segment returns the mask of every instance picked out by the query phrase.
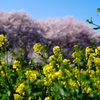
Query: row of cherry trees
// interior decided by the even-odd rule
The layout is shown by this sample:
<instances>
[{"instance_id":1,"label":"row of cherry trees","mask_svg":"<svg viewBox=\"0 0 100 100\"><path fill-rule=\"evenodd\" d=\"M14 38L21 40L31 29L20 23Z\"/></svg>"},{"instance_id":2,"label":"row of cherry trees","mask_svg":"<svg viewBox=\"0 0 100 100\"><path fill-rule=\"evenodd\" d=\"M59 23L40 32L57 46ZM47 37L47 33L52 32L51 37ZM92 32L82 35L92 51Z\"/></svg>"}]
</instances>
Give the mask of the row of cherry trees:
<instances>
[{"instance_id":1,"label":"row of cherry trees","mask_svg":"<svg viewBox=\"0 0 100 100\"><path fill-rule=\"evenodd\" d=\"M40 20L33 20L31 19L29 14L20 10L21 11L16 11L12 10L14 11L8 12L0 11L0 34L4 34L4 36L8 39L9 43L9 48L13 49L17 48L21 48L24 49L24 56L27 60L28 56L28 52L32 49L34 44L37 43L45 44L46 46L49 45L49 50L48 48L47 54L49 55L53 54L52 49L53 47L57 45L64 49L63 50L62 52L65 58L66 57L70 54L69 53L68 48L72 48L73 46L77 44L77 45L81 45L83 50L86 48L84 47L91 45L90 40L95 38L97 40L97 44L98 42L97 38L99 35L100 34L94 31L93 31L92 27L83 23L82 21L80 22L77 20L73 19L73 17L71 16L67 16L63 18L48 18L44 20L38 19ZM72 54L71 52L70 56ZM52 52L51 54L49 53Z\"/></svg>"}]
</instances>

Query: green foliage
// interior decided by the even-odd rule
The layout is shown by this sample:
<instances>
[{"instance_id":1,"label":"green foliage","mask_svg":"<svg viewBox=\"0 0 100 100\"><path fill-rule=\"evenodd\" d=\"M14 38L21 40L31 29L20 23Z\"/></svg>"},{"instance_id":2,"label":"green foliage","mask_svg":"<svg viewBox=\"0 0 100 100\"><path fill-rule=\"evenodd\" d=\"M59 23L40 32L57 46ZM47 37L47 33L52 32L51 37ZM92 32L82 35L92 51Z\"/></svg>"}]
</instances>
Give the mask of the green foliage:
<instances>
[{"instance_id":1,"label":"green foliage","mask_svg":"<svg viewBox=\"0 0 100 100\"><path fill-rule=\"evenodd\" d=\"M100 6L98 9L97 7L97 11L99 14L100 10Z\"/></svg>"},{"instance_id":2,"label":"green foliage","mask_svg":"<svg viewBox=\"0 0 100 100\"><path fill-rule=\"evenodd\" d=\"M88 18L86 21L87 22L90 24L92 24L96 26L98 27L92 29L96 30L100 29L100 26L96 24L93 23L92 18L91 16L90 22ZM97 11L100 15L100 6L98 9L97 7Z\"/></svg>"}]
</instances>

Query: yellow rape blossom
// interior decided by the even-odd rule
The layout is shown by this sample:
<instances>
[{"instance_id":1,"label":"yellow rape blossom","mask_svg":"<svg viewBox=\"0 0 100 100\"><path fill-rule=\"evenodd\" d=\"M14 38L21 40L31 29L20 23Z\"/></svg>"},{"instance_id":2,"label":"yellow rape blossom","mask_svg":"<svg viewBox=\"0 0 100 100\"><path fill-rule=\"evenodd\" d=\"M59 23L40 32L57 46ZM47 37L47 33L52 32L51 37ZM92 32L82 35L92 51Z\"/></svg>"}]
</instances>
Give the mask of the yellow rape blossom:
<instances>
[{"instance_id":1,"label":"yellow rape blossom","mask_svg":"<svg viewBox=\"0 0 100 100\"><path fill-rule=\"evenodd\" d=\"M66 81L64 81L63 84L64 86L66 83Z\"/></svg>"},{"instance_id":2,"label":"yellow rape blossom","mask_svg":"<svg viewBox=\"0 0 100 100\"><path fill-rule=\"evenodd\" d=\"M79 45L74 45L75 48L79 47L77 46Z\"/></svg>"},{"instance_id":3,"label":"yellow rape blossom","mask_svg":"<svg viewBox=\"0 0 100 100\"><path fill-rule=\"evenodd\" d=\"M55 60L55 56L53 55L52 54L49 58L49 62L53 60Z\"/></svg>"},{"instance_id":4,"label":"yellow rape blossom","mask_svg":"<svg viewBox=\"0 0 100 100\"><path fill-rule=\"evenodd\" d=\"M63 97L63 100L66 100L67 96L66 93Z\"/></svg>"},{"instance_id":5,"label":"yellow rape blossom","mask_svg":"<svg viewBox=\"0 0 100 100\"><path fill-rule=\"evenodd\" d=\"M3 66L4 68L4 62L1 60L0 59L1 65L0 64L0 69L1 71Z\"/></svg>"},{"instance_id":6,"label":"yellow rape blossom","mask_svg":"<svg viewBox=\"0 0 100 100\"><path fill-rule=\"evenodd\" d=\"M46 64L43 68L43 72L44 74L48 74L48 73L53 71L53 66L48 64Z\"/></svg>"},{"instance_id":7,"label":"yellow rape blossom","mask_svg":"<svg viewBox=\"0 0 100 100\"><path fill-rule=\"evenodd\" d=\"M46 84L47 86L48 82L45 76L43 80L45 86Z\"/></svg>"},{"instance_id":8,"label":"yellow rape blossom","mask_svg":"<svg viewBox=\"0 0 100 100\"><path fill-rule=\"evenodd\" d=\"M62 54L59 54L58 59L57 57L57 62L61 60L62 60Z\"/></svg>"},{"instance_id":9,"label":"yellow rape blossom","mask_svg":"<svg viewBox=\"0 0 100 100\"><path fill-rule=\"evenodd\" d=\"M4 75L4 71L0 71L2 72L0 73Z\"/></svg>"},{"instance_id":10,"label":"yellow rape blossom","mask_svg":"<svg viewBox=\"0 0 100 100\"><path fill-rule=\"evenodd\" d=\"M20 100L24 97L22 97L18 94L14 94L14 100Z\"/></svg>"},{"instance_id":11,"label":"yellow rape blossom","mask_svg":"<svg viewBox=\"0 0 100 100\"><path fill-rule=\"evenodd\" d=\"M4 73L2 69L3 68L5 63L1 60L0 61L1 62L0 69L2 71L0 71L3 76L4 74Z\"/></svg>"},{"instance_id":12,"label":"yellow rape blossom","mask_svg":"<svg viewBox=\"0 0 100 100\"><path fill-rule=\"evenodd\" d=\"M41 45L40 43L36 43L33 47L33 48L35 51L40 50L38 49L42 46Z\"/></svg>"},{"instance_id":13,"label":"yellow rape blossom","mask_svg":"<svg viewBox=\"0 0 100 100\"><path fill-rule=\"evenodd\" d=\"M50 97L47 97L43 100L50 100Z\"/></svg>"},{"instance_id":14,"label":"yellow rape blossom","mask_svg":"<svg viewBox=\"0 0 100 100\"><path fill-rule=\"evenodd\" d=\"M59 64L55 64L57 65L57 68L59 68Z\"/></svg>"},{"instance_id":15,"label":"yellow rape blossom","mask_svg":"<svg viewBox=\"0 0 100 100\"><path fill-rule=\"evenodd\" d=\"M25 86L22 82L18 88L17 88L16 92L22 93L24 88L25 88Z\"/></svg>"},{"instance_id":16,"label":"yellow rape blossom","mask_svg":"<svg viewBox=\"0 0 100 100\"><path fill-rule=\"evenodd\" d=\"M94 59L96 55L95 53L91 53L89 57L91 60L92 61L94 61Z\"/></svg>"},{"instance_id":17,"label":"yellow rape blossom","mask_svg":"<svg viewBox=\"0 0 100 100\"><path fill-rule=\"evenodd\" d=\"M28 100L31 100L32 97L29 97Z\"/></svg>"},{"instance_id":18,"label":"yellow rape blossom","mask_svg":"<svg viewBox=\"0 0 100 100\"><path fill-rule=\"evenodd\" d=\"M86 51L85 55L87 60L87 55L91 53L89 52L93 52L95 51L91 48L88 48L92 46L88 46L88 47L86 47L85 53Z\"/></svg>"},{"instance_id":19,"label":"yellow rape blossom","mask_svg":"<svg viewBox=\"0 0 100 100\"><path fill-rule=\"evenodd\" d=\"M90 93L91 92L91 88L90 87L86 87L85 86L84 91L86 91L86 93Z\"/></svg>"},{"instance_id":20,"label":"yellow rape blossom","mask_svg":"<svg viewBox=\"0 0 100 100\"><path fill-rule=\"evenodd\" d=\"M1 48L4 43L5 42L10 43L6 41L8 41L9 40L5 38L7 37L3 37L5 36L2 34L0 36L0 46Z\"/></svg>"},{"instance_id":21,"label":"yellow rape blossom","mask_svg":"<svg viewBox=\"0 0 100 100\"><path fill-rule=\"evenodd\" d=\"M16 71L19 71L19 69L21 66L20 61L15 60L13 64L13 69L16 69Z\"/></svg>"},{"instance_id":22,"label":"yellow rape blossom","mask_svg":"<svg viewBox=\"0 0 100 100\"><path fill-rule=\"evenodd\" d=\"M91 60L89 58L87 65L90 67L92 64Z\"/></svg>"},{"instance_id":23,"label":"yellow rape blossom","mask_svg":"<svg viewBox=\"0 0 100 100\"><path fill-rule=\"evenodd\" d=\"M71 78L69 81L70 82L68 82L71 87L72 87L76 85L76 81L75 83Z\"/></svg>"},{"instance_id":24,"label":"yellow rape blossom","mask_svg":"<svg viewBox=\"0 0 100 100\"><path fill-rule=\"evenodd\" d=\"M62 53L60 51L60 47L59 46L55 46L53 49L53 52L56 56L58 53Z\"/></svg>"},{"instance_id":25,"label":"yellow rape blossom","mask_svg":"<svg viewBox=\"0 0 100 100\"><path fill-rule=\"evenodd\" d=\"M15 94L14 95L14 100L19 100L23 98L19 95L19 94L22 94L24 97L25 93L23 90L25 87L25 86L22 82L20 85L16 90L16 92L20 93L18 94Z\"/></svg>"},{"instance_id":26,"label":"yellow rape blossom","mask_svg":"<svg viewBox=\"0 0 100 100\"><path fill-rule=\"evenodd\" d=\"M61 69L58 70L60 71L55 72L55 75L59 77L60 78L62 78L62 73L63 73Z\"/></svg>"},{"instance_id":27,"label":"yellow rape blossom","mask_svg":"<svg viewBox=\"0 0 100 100\"><path fill-rule=\"evenodd\" d=\"M64 68L64 72L66 73L66 78L71 76L71 72L69 70L65 69Z\"/></svg>"},{"instance_id":28,"label":"yellow rape blossom","mask_svg":"<svg viewBox=\"0 0 100 100\"><path fill-rule=\"evenodd\" d=\"M73 58L77 58L82 57L78 54L82 52L81 51L77 52L73 52L72 56Z\"/></svg>"},{"instance_id":29,"label":"yellow rape blossom","mask_svg":"<svg viewBox=\"0 0 100 100\"><path fill-rule=\"evenodd\" d=\"M100 54L100 46L98 46L95 50L96 55Z\"/></svg>"},{"instance_id":30,"label":"yellow rape blossom","mask_svg":"<svg viewBox=\"0 0 100 100\"><path fill-rule=\"evenodd\" d=\"M100 58L94 58L94 60L95 66L100 65Z\"/></svg>"},{"instance_id":31,"label":"yellow rape blossom","mask_svg":"<svg viewBox=\"0 0 100 100\"><path fill-rule=\"evenodd\" d=\"M34 80L33 81L37 79L37 75L39 75L38 71L34 70L33 71L31 70L27 71L26 72L26 78L30 80Z\"/></svg>"},{"instance_id":32,"label":"yellow rape blossom","mask_svg":"<svg viewBox=\"0 0 100 100\"><path fill-rule=\"evenodd\" d=\"M55 63L55 61L52 61L48 64L51 65L53 66Z\"/></svg>"},{"instance_id":33,"label":"yellow rape blossom","mask_svg":"<svg viewBox=\"0 0 100 100\"><path fill-rule=\"evenodd\" d=\"M33 47L33 48L36 53L39 49L40 52L45 46L41 46L41 44L40 43L36 43ZM45 51L44 54L45 56ZM37 54L38 56L38 53Z\"/></svg>"},{"instance_id":34,"label":"yellow rape blossom","mask_svg":"<svg viewBox=\"0 0 100 100\"><path fill-rule=\"evenodd\" d=\"M63 63L65 66L68 62L69 61L71 60L65 59L64 58Z\"/></svg>"},{"instance_id":35,"label":"yellow rape blossom","mask_svg":"<svg viewBox=\"0 0 100 100\"><path fill-rule=\"evenodd\" d=\"M73 52L72 57L75 58L76 52Z\"/></svg>"},{"instance_id":36,"label":"yellow rape blossom","mask_svg":"<svg viewBox=\"0 0 100 100\"><path fill-rule=\"evenodd\" d=\"M80 73L86 75L88 73L84 70L82 69L81 68Z\"/></svg>"},{"instance_id":37,"label":"yellow rape blossom","mask_svg":"<svg viewBox=\"0 0 100 100\"><path fill-rule=\"evenodd\" d=\"M78 87L79 86L81 86L79 81L77 80Z\"/></svg>"}]
</instances>

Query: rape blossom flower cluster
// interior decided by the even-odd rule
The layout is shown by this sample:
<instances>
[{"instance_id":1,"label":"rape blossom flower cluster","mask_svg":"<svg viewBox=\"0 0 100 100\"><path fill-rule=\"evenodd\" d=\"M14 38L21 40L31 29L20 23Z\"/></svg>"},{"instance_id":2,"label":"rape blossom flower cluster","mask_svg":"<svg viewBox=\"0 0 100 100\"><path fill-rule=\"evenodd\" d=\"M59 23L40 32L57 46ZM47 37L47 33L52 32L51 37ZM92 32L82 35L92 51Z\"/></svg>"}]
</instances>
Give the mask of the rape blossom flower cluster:
<instances>
[{"instance_id":1,"label":"rape blossom flower cluster","mask_svg":"<svg viewBox=\"0 0 100 100\"><path fill-rule=\"evenodd\" d=\"M45 76L43 80L45 85L50 85L52 83L56 84L53 82L53 78L54 80L57 76L58 78L59 79L58 81L61 82L64 86L66 89L66 82L60 81L59 80L62 79L66 78L64 79L66 79L73 76L74 73L74 77L78 80L76 81L72 79L69 79L68 84L71 86L69 87L77 88L77 90L79 86L81 86L84 92L88 93L91 92L95 93L97 91L92 91L92 89L89 85L88 83L90 82L86 81L88 82L84 82L84 81L82 78L79 82L78 78L79 80L79 70L77 68L77 66L76 66L70 70L64 69L65 74L66 72L66 77L63 77L62 74L63 73L61 69L58 70L58 72L54 66L54 65L56 61L56 65L58 65L60 64L57 64L57 60L55 56L56 55L51 55L49 58L50 63L44 66L43 69L43 73L44 73L46 77ZM92 77L93 80L96 78L95 73L97 76L97 72L99 75L98 71L99 72L98 66L97 66L99 62L99 58L95 58L94 63L95 61L96 69L97 69L96 74L94 70L93 71L89 63L90 58L89 60L88 58L88 64L87 64L89 67L90 68L85 71L82 69L80 70L80 74L83 75L87 75L87 73L90 73L89 77L90 76L91 78L91 76L95 76L95 78ZM78 57L82 57L75 52L72 54L73 59L74 57L76 61L80 58ZM60 54L59 50L60 50L58 46L53 48L53 52L56 52L53 54L57 54L58 51ZM63 64L66 64L64 65L69 64L69 65L71 64L67 62L69 61L68 59L64 59L63 62ZM97 83L94 82L96 81L93 81L94 83L99 90L99 83L98 85L99 81L97 77ZM89 49L89 47L87 47L86 50L86 58L88 53L89 54L90 54ZM98 54L99 54L99 47L98 47L94 50L96 51L95 55ZM91 48L90 51L93 51ZM72 92L74 92L73 90ZM91 56L90 57L91 59Z\"/></svg>"},{"instance_id":2,"label":"rape blossom flower cluster","mask_svg":"<svg viewBox=\"0 0 100 100\"><path fill-rule=\"evenodd\" d=\"M30 70L28 71L26 71L26 78L30 80L34 80L33 81L37 79L37 77L39 74L39 72L35 70L31 70L33 71Z\"/></svg>"},{"instance_id":3,"label":"rape blossom flower cluster","mask_svg":"<svg viewBox=\"0 0 100 100\"><path fill-rule=\"evenodd\" d=\"M19 100L23 98L19 95L19 94L22 94L24 97L25 93L26 92L23 92L24 87L25 89L25 85L23 83L21 84L20 85L16 90L16 92L20 93L18 94L15 94L14 93L14 98L15 100Z\"/></svg>"},{"instance_id":4,"label":"rape blossom flower cluster","mask_svg":"<svg viewBox=\"0 0 100 100\"><path fill-rule=\"evenodd\" d=\"M7 37L3 37L5 36L2 34L0 36L0 46L1 48L4 44L6 42L9 44L9 42L7 42L7 41L9 40L5 38Z\"/></svg>"},{"instance_id":5,"label":"rape blossom flower cluster","mask_svg":"<svg viewBox=\"0 0 100 100\"><path fill-rule=\"evenodd\" d=\"M94 50L88 47L86 49L85 55L87 62L88 69L85 70L81 69L80 70L75 66L71 68L70 69L71 62L70 64L70 60L66 59L63 59L63 55L61 54L59 46L55 46L53 49L53 51L54 55L51 55L49 58L49 64L45 64L41 72L42 72L42 75L39 71L35 70L25 70L25 75L26 81L18 85L20 86L15 85L16 88L13 88L17 91L14 91L20 94L14 94L14 99L16 100L20 100L24 98L24 97L21 96L25 96L25 90L31 87L25 86L25 82L29 81L33 84L37 81L38 77L40 78L39 81L44 84L45 87L55 86L56 82L61 83L64 88L65 89L69 88L71 93L74 93L75 91L75 89L79 89L80 86L82 90L85 93L94 93L94 94L100 91L100 77L99 79L100 73L100 67L99 69L100 61L100 57L99 59L100 51L100 46L99 46ZM80 51L79 53L77 52L73 52L72 56L74 59L75 57L74 62L77 62L81 57L81 55L79 55L83 52ZM13 69L16 69L17 73L21 67L20 61L16 60L15 60L13 64ZM44 49L42 48L40 43L36 43L33 48L37 53L38 55L38 51ZM0 69L0 73L4 74L2 70L4 66L4 61L3 63L1 59L0 61L1 61ZM90 80L83 80L88 76L92 80L92 84L91 86ZM59 92L59 90L52 87L51 91L54 91ZM43 100L50 100L51 98L52 97L48 96ZM66 99L68 95L64 94L63 97L63 99L67 100ZM29 95L28 100L31 100L32 97L31 98ZM94 71L93 67L93 63L94 63L95 69ZM74 47L78 47L77 45ZM65 75L65 76L63 75L64 73ZM97 59L96 57L97 55ZM45 89L44 87L43 89Z\"/></svg>"},{"instance_id":6,"label":"rape blossom flower cluster","mask_svg":"<svg viewBox=\"0 0 100 100\"><path fill-rule=\"evenodd\" d=\"M19 69L21 66L20 61L15 60L13 64L13 69L16 69L16 71L19 71Z\"/></svg>"}]
</instances>

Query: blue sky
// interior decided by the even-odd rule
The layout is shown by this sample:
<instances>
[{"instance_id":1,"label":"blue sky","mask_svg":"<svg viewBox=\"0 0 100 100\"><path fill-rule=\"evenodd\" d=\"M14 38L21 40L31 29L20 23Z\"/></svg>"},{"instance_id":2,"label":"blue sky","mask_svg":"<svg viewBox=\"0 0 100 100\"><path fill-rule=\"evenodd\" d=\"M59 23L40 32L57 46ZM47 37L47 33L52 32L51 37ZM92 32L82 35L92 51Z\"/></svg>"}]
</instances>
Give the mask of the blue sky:
<instances>
[{"instance_id":1,"label":"blue sky","mask_svg":"<svg viewBox=\"0 0 100 100\"><path fill-rule=\"evenodd\" d=\"M73 18L79 20L79 21L83 21L86 25L87 24L89 23L86 23L86 19L90 19L92 17L93 22L98 25L100 25L100 18L100 14L97 13L97 8L100 7L100 0L1 0L0 3L0 10L2 10L10 12L12 10L18 10L16 11L23 9L23 11L24 11L31 15L31 17L29 18L36 19L45 19L50 17L51 18L58 18L68 16L73 16ZM89 24L90 25L93 27L96 27L93 25ZM100 32L100 28L99 30L96 31ZM99 16L97 16L98 14Z\"/></svg>"}]
</instances>

